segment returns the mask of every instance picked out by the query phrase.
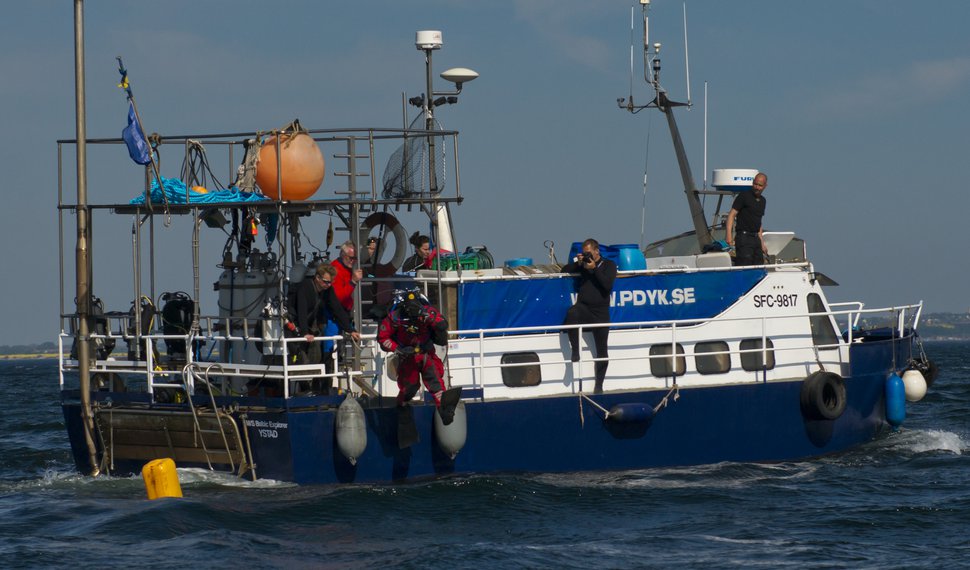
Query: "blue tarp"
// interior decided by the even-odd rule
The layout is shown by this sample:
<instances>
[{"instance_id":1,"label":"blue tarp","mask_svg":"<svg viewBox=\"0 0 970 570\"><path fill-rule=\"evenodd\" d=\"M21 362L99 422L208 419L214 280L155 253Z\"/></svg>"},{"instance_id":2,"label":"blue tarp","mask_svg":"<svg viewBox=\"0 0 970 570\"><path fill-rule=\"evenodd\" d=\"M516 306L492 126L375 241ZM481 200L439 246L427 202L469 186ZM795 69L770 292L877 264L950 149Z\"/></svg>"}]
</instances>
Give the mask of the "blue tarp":
<instances>
[{"instance_id":1,"label":"blue tarp","mask_svg":"<svg viewBox=\"0 0 970 570\"><path fill-rule=\"evenodd\" d=\"M615 281L610 313L612 323L666 320L710 319L728 308L766 276L764 269L745 270L618 277ZM465 330L478 329L562 325L567 309L574 303L578 278L565 276L561 278L468 282L460 285L458 316L458 328Z\"/></svg>"},{"instance_id":2,"label":"blue tarp","mask_svg":"<svg viewBox=\"0 0 970 570\"><path fill-rule=\"evenodd\" d=\"M225 190L210 191L205 193L199 193L192 190L188 190L188 202L186 198L186 187L183 181L179 179L161 177L168 203L173 204L199 203L197 204L232 202L253 202L269 200L270 199L260 194L246 192L235 187ZM153 181L150 192L152 204L158 204L165 203L156 181ZM130 205L140 205L145 203L145 195L141 194L130 201Z\"/></svg>"}]
</instances>

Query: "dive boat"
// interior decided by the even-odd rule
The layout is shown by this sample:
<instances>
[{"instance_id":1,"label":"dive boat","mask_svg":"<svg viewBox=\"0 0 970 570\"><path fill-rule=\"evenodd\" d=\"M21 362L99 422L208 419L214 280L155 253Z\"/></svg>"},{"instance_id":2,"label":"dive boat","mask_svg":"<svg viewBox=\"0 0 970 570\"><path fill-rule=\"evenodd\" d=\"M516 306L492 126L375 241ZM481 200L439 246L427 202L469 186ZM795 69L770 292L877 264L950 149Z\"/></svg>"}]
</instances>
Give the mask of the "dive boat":
<instances>
[{"instance_id":1,"label":"dive boat","mask_svg":"<svg viewBox=\"0 0 970 570\"><path fill-rule=\"evenodd\" d=\"M76 465L82 473L133 474L154 458L172 458L179 467L201 467L259 478L310 484L387 482L457 474L622 470L718 463L804 460L853 448L904 422L906 406L922 397L935 374L916 333L922 302L872 310L860 302L830 302L822 286L832 283L808 260L804 243L791 232L768 232L769 257L763 266L734 266L730 253L711 246L724 236L723 215L703 212L673 115L676 106L659 84L660 59L648 44L644 52L655 97L641 108L623 100L624 110L651 109L665 114L680 164L694 230L641 248L622 244L610 250L620 268L612 293L608 372L602 392L593 390L592 324L579 326L584 345L578 362L571 361L564 317L575 298L577 276L565 273L553 254L545 265L519 258L497 268L485 247L458 248L450 230L450 210L462 204L456 132L439 129L433 115L437 97L452 98L477 74L461 67L441 74L457 88L444 94L432 87L431 53L442 46L440 32L417 32L417 46L427 57L426 93L412 101L421 111L411 128L305 129L297 123L273 131L153 137L148 153L154 157L161 146L186 156L178 178L162 178L156 159L146 166L146 187L132 189L133 201L59 201L59 210L122 217L131 221L131 295L121 300L95 300L84 267L77 268L87 299L72 312L62 311L59 360L62 407ZM361 253L369 237L378 237L385 251L376 252L354 297L353 317L363 338L359 344L334 333L327 365L294 362L297 338L287 334L287 295L321 263L329 263L332 244L351 241ZM379 318L405 294L414 294L437 307L450 325L447 341L436 349L445 364L448 388L461 388L453 422L447 424L424 389L405 407L396 406L396 357L381 350L375 340ZM345 189L295 188L301 161L285 153L299 137L336 161ZM431 268L401 273L411 231L430 227L437 252ZM750 185L751 171L721 170L713 194L728 199ZM191 278L191 292L159 290L161 259L167 271ZM228 189L214 183L210 163L242 164L225 177L235 181ZM205 271L218 271L216 306L203 307ZM182 256L165 257L161 250L187 239L165 239L169 231L193 236ZM229 236L221 250L207 252L201 245L203 232ZM124 157L124 139L86 141L115 146ZM328 227L326 248L312 244ZM333 389L320 389L319 378L327 378ZM59 140L59 152L78 142ZM70 297L61 278L61 302ZM61 275L70 274L61 255Z\"/></svg>"}]
</instances>

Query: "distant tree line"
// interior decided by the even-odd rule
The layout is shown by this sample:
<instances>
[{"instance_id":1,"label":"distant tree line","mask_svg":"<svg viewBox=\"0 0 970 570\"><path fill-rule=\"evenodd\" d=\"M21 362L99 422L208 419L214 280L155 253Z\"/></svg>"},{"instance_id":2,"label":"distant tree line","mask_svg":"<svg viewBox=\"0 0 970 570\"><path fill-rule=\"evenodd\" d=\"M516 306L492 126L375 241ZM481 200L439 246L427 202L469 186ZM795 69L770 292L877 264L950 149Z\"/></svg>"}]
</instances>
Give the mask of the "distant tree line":
<instances>
[{"instance_id":1,"label":"distant tree line","mask_svg":"<svg viewBox=\"0 0 970 570\"><path fill-rule=\"evenodd\" d=\"M0 346L0 355L21 354L33 354L52 353L57 351L57 345L53 342L48 341L40 344L18 345L12 345Z\"/></svg>"}]
</instances>

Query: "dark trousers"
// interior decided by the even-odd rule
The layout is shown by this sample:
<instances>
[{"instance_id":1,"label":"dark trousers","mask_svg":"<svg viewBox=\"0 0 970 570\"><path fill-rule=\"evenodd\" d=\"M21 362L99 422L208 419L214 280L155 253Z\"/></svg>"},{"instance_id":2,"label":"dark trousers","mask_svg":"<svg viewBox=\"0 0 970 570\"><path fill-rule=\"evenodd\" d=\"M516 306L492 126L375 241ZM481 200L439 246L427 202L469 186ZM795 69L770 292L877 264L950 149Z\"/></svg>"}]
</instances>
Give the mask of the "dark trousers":
<instances>
[{"instance_id":1,"label":"dark trousers","mask_svg":"<svg viewBox=\"0 0 970 570\"><path fill-rule=\"evenodd\" d=\"M568 309L564 325L609 323L609 307L596 308L583 304L577 304ZM595 350L594 354L595 358L608 358L608 344L609 326L589 329L593 336ZM572 351L571 358L574 362L578 361L580 352L579 341L579 329L568 329L567 333ZM600 390L608 367L608 361L599 361L594 364L596 387Z\"/></svg>"},{"instance_id":2,"label":"dark trousers","mask_svg":"<svg viewBox=\"0 0 970 570\"><path fill-rule=\"evenodd\" d=\"M735 265L739 266L750 265L760 265L764 263L761 241L757 233L750 233L738 232L735 239L736 252Z\"/></svg>"},{"instance_id":3,"label":"dark trousers","mask_svg":"<svg viewBox=\"0 0 970 570\"><path fill-rule=\"evenodd\" d=\"M300 364L318 364L325 363L325 371L332 374L332 359L330 353L324 354L319 340L308 343L304 342L300 343L293 343L297 348L297 362ZM332 390L333 384L332 379L328 377L319 377L313 379L311 382L310 390L321 394L327 394Z\"/></svg>"}]
</instances>

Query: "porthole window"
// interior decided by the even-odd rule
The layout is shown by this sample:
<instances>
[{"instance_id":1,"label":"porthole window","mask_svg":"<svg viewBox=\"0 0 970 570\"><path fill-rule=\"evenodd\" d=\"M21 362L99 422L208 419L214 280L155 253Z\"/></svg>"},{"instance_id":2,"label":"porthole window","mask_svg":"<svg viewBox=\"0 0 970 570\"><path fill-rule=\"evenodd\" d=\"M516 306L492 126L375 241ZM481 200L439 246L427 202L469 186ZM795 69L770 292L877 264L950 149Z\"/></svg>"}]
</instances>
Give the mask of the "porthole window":
<instances>
[{"instance_id":1,"label":"porthole window","mask_svg":"<svg viewBox=\"0 0 970 570\"><path fill-rule=\"evenodd\" d=\"M501 370L503 382L507 387L519 387L536 386L541 383L541 368L539 365L540 360L537 353L533 352L504 353L500 360L503 365ZM504 366L505 365L518 365L516 366Z\"/></svg>"},{"instance_id":2,"label":"porthole window","mask_svg":"<svg viewBox=\"0 0 970 570\"><path fill-rule=\"evenodd\" d=\"M661 344L650 346L650 369L653 376L660 377L681 376L685 374L686 364L683 346L678 343L675 349L677 356L670 358L675 351L671 344Z\"/></svg>"},{"instance_id":3,"label":"porthole window","mask_svg":"<svg viewBox=\"0 0 970 570\"><path fill-rule=\"evenodd\" d=\"M697 343L694 347L694 356L697 372L703 375L725 373L731 370L731 361L728 344L723 341L714 341L710 342L703 342Z\"/></svg>"},{"instance_id":4,"label":"porthole window","mask_svg":"<svg viewBox=\"0 0 970 570\"><path fill-rule=\"evenodd\" d=\"M773 344L771 339L767 339L766 348L763 344L761 338L742 339L740 343L742 369L746 371L760 371L764 369L773 369L775 366L775 359L773 349ZM766 362L762 359L766 355Z\"/></svg>"}]
</instances>

